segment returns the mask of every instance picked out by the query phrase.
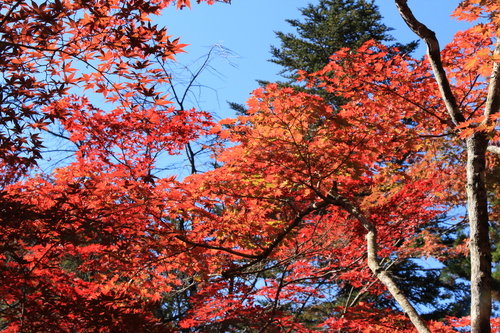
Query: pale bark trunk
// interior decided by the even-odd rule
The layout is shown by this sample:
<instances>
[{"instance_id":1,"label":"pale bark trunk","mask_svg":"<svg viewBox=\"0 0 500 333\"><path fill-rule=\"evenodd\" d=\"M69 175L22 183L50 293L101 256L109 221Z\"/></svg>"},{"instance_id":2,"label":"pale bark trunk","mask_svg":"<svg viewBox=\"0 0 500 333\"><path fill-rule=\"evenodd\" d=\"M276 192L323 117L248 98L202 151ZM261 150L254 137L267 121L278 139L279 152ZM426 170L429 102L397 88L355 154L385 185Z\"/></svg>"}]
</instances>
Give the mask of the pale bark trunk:
<instances>
[{"instance_id":1,"label":"pale bark trunk","mask_svg":"<svg viewBox=\"0 0 500 333\"><path fill-rule=\"evenodd\" d=\"M486 162L485 155L488 144L486 134L477 132L467 139L467 185L468 213L470 228L470 237L469 244L471 264L471 333L490 333L491 299L491 247L489 237L489 231L487 197L484 178Z\"/></svg>"},{"instance_id":2,"label":"pale bark trunk","mask_svg":"<svg viewBox=\"0 0 500 333\"><path fill-rule=\"evenodd\" d=\"M410 302L397 285L391 275L380 266L377 254L377 237L376 230L367 232L366 238L368 249L368 265L372 271L385 286L404 311L408 316L419 333L431 333L427 326Z\"/></svg>"},{"instance_id":3,"label":"pale bark trunk","mask_svg":"<svg viewBox=\"0 0 500 333\"><path fill-rule=\"evenodd\" d=\"M488 210L487 196L484 179L486 164L485 156L486 150L500 154L500 148L493 146L488 147L487 133L477 132L466 140L467 148L467 181L466 185L467 195L468 214L470 225L470 235L469 246L471 262L471 333L491 333L490 321L491 311L491 249L489 237ZM454 95L441 62L441 56L438 42L434 33L414 17L407 4L407 0L395 0L396 4L401 15L411 29L426 42L428 49L428 57L446 107L452 121L449 125L452 129L466 120L459 109ZM490 116L496 114L500 107L500 62L495 62L493 66L484 113L485 118L482 124L486 124L491 121ZM497 57L500 53L500 40L498 38L494 52Z\"/></svg>"},{"instance_id":4,"label":"pale bark trunk","mask_svg":"<svg viewBox=\"0 0 500 333\"><path fill-rule=\"evenodd\" d=\"M366 240L367 244L367 259L368 265L371 270L376 276L385 286L404 311L408 316L415 327L420 333L431 333L427 326L415 309L397 285L391 275L380 266L378 257L377 232L375 225L362 214L362 212L348 200L334 192L330 192L328 197L332 204L336 205L343 208L359 221L363 227L367 230Z\"/></svg>"}]
</instances>

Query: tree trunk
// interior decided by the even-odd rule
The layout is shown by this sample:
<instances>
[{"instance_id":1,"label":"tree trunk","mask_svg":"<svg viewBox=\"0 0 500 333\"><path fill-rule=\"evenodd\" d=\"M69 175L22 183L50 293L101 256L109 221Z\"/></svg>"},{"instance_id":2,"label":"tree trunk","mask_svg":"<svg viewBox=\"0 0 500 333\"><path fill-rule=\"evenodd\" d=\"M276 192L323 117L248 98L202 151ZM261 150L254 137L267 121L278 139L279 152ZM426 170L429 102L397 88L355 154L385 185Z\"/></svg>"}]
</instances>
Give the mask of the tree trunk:
<instances>
[{"instance_id":1,"label":"tree trunk","mask_svg":"<svg viewBox=\"0 0 500 333\"><path fill-rule=\"evenodd\" d=\"M487 197L485 185L486 150L488 145L488 140L486 134L481 132L477 132L467 139L467 185L466 185L468 204L468 215L470 227L470 238L469 245L471 265L471 333L490 333L491 299L491 247L489 237L488 208Z\"/></svg>"},{"instance_id":2,"label":"tree trunk","mask_svg":"<svg viewBox=\"0 0 500 333\"><path fill-rule=\"evenodd\" d=\"M368 265L372 271L377 277L386 287L391 294L402 308L403 310L408 316L419 333L431 333L427 326L410 302L397 285L391 275L380 266L377 254L377 236L375 228L374 230L370 230L366 236L368 251Z\"/></svg>"},{"instance_id":3,"label":"tree trunk","mask_svg":"<svg viewBox=\"0 0 500 333\"><path fill-rule=\"evenodd\" d=\"M336 190L332 189L328 196L329 201L335 205L342 207L360 222L363 227L367 230L366 240L367 244L367 262L370 269L376 276L386 287L390 293L395 299L409 318L419 333L431 333L426 324L395 282L391 274L384 270L380 265L378 257L378 243L376 226L369 220L365 217L363 213L347 199L336 193Z\"/></svg>"}]
</instances>

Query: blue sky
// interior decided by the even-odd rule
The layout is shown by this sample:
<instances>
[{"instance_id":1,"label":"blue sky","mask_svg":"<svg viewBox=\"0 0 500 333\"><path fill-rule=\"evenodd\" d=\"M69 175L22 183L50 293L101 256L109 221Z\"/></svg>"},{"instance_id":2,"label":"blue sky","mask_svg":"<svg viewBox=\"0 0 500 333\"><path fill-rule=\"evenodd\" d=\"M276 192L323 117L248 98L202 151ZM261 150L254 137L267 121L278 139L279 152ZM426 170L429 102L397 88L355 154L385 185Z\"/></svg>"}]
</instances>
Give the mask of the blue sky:
<instances>
[{"instance_id":1,"label":"blue sky","mask_svg":"<svg viewBox=\"0 0 500 333\"><path fill-rule=\"evenodd\" d=\"M270 45L279 46L279 41L273 31L294 32L285 19L301 19L298 8L305 7L309 3L317 3L317 0L232 0L232 4L215 3L215 5L195 4L193 0L192 9L177 10L173 7L167 9L156 21L160 25L166 26L170 35L181 38L182 43L191 44L184 49L189 53L177 56L178 64L173 66L179 73L184 65L195 71L200 62L195 61L207 53L212 45L219 44L233 52L217 56L211 61L211 71L206 71L200 75L199 82L206 87L192 91L196 94L191 98L191 105L215 113L222 119L234 115L227 105L226 101L244 103L252 90L258 87L256 79L272 81L280 80L277 74L281 67L267 61L270 57ZM410 0L409 4L416 17L437 33L441 46L450 41L456 31L465 29L468 25L451 20L450 15L459 2L458 0ZM382 14L384 24L395 29L391 34L400 42L404 43L417 39L400 17L393 0L375 0ZM418 54L424 54L425 48L422 43Z\"/></svg>"}]
</instances>

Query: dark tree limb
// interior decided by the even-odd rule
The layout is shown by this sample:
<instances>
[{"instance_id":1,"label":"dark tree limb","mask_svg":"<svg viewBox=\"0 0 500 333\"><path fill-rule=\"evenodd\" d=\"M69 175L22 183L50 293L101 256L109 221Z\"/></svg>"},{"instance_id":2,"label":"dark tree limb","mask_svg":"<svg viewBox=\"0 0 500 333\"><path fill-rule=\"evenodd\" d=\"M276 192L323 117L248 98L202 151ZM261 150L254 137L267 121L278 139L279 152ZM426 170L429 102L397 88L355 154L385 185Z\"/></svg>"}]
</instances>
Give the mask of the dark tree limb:
<instances>
[{"instance_id":1,"label":"dark tree limb","mask_svg":"<svg viewBox=\"0 0 500 333\"><path fill-rule=\"evenodd\" d=\"M463 115L460 111L454 94L453 93L445 71L441 61L440 47L437 39L435 33L426 26L416 19L407 4L407 0L395 0L398 9L402 17L413 32L418 36L424 40L427 46L427 53L437 82L447 110L451 118L453 127L457 126L460 123L466 121Z\"/></svg>"}]
</instances>

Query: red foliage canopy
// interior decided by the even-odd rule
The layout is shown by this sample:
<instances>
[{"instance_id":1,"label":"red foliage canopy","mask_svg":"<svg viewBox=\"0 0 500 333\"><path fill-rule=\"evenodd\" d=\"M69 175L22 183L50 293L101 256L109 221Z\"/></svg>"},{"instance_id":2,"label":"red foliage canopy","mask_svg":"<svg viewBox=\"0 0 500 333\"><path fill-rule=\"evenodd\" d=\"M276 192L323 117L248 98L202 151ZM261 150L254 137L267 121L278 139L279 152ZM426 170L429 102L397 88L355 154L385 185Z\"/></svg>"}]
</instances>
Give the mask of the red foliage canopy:
<instances>
[{"instance_id":1,"label":"red foliage canopy","mask_svg":"<svg viewBox=\"0 0 500 333\"><path fill-rule=\"evenodd\" d=\"M361 293L389 297L386 271L396 261L429 255L444 258L465 254L465 244L450 250L421 229L456 205L464 205L464 138L487 132L490 144L498 143L497 112L482 113L488 100L489 77L498 65L498 53L493 52L492 38L498 32L497 18L461 33L440 53L462 118L450 113L439 82L432 77L432 62L414 59L371 41L358 50L340 50L322 71L303 75L304 82L344 97L347 104L335 107L316 96L271 84L252 93L247 115L214 125L208 113L195 110L177 111L159 87L168 79L157 65L172 58L184 46L148 19L174 1L54 1L26 3L20 0L0 3L0 164L1 168L0 201L0 272L4 282L0 286L0 330L6 332L157 332L180 331L215 332L306 332L325 330L377 332L415 332L412 323L400 312L356 299L334 305L335 291L330 287L350 285ZM220 167L182 180L160 173L161 153L176 154L189 141L210 133L231 141L231 145L212 149ZM46 174L30 172L41 157L42 139L51 135L68 140L76 145L71 162ZM496 1L465 1L455 15L473 19L478 11L497 13ZM433 332L449 332L468 321L449 317L448 323L427 322ZM99 94L111 107L102 110L91 102ZM176 1L177 7L191 6L189 0ZM498 161L491 157L488 168L493 169Z\"/></svg>"}]
</instances>

